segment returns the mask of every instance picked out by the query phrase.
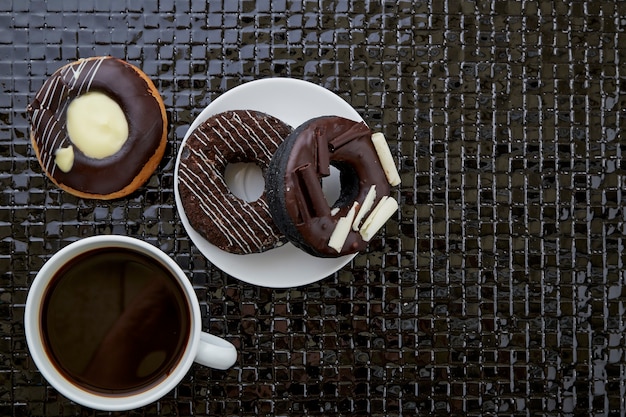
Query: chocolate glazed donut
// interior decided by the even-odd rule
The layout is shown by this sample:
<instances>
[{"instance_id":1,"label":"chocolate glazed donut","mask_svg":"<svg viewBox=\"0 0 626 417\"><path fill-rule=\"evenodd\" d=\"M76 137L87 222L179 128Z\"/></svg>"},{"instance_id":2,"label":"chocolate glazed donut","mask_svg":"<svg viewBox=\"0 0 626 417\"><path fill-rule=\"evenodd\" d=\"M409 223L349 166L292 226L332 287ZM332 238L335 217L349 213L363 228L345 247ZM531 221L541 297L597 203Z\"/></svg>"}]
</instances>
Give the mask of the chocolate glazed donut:
<instances>
[{"instance_id":1,"label":"chocolate glazed donut","mask_svg":"<svg viewBox=\"0 0 626 417\"><path fill-rule=\"evenodd\" d=\"M385 211L389 217L397 208L397 203L389 197L391 184L396 185L400 182L394 166L389 170L390 153L385 143L385 167L372 140L372 133L366 124L334 116L325 116L310 120L297 128L278 149L272 160L266 184L268 200L275 223L293 244L310 254L320 257L335 257L357 252L365 248L371 236L372 229L365 233L364 225L373 222L369 219L382 205L390 204ZM329 205L322 190L321 177L329 176L331 164L339 170L341 192L335 204ZM386 171L392 172L394 179L389 179Z\"/></svg>"},{"instance_id":2,"label":"chocolate glazed donut","mask_svg":"<svg viewBox=\"0 0 626 417\"><path fill-rule=\"evenodd\" d=\"M167 121L164 105L152 81L137 68L121 60L110 57L96 57L76 61L57 70L45 83L27 109L31 119L31 139L38 159L44 170L53 182L70 193L83 197L107 199L121 197L135 190L151 175L162 157L165 149L167 132ZM87 92L102 92L115 101L123 111L128 123L128 137L120 150L113 155L100 159L89 157L74 146L74 163L68 172L64 172L55 164L55 154L58 150L72 145L67 130L67 109L71 101Z\"/></svg>"}]
</instances>

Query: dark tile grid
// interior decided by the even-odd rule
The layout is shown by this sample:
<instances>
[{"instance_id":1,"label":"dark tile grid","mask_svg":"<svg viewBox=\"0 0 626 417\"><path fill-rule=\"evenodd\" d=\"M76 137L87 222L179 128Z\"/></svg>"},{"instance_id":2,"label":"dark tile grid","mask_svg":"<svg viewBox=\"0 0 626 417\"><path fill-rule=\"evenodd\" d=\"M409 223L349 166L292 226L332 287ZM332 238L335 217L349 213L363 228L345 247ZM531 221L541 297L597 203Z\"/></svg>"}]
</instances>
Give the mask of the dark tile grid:
<instances>
[{"instance_id":1,"label":"dark tile grid","mask_svg":"<svg viewBox=\"0 0 626 417\"><path fill-rule=\"evenodd\" d=\"M79 237L100 233L117 233L143 237L167 250L190 274L206 314L206 328L233 341L241 352L236 368L223 372L194 367L180 387L161 401L131 415L363 415L464 414L567 415L574 411L617 415L624 410L626 363L624 357L624 209L623 142L619 134L624 108L620 94L624 81L618 62L624 62L624 6L614 2L386 2L226 2L222 4L199 2L13 2L0 12L0 80L4 94L0 98L2 274L2 347L0 406L4 415L91 415L49 389L28 358L21 322L26 291L37 269L54 250ZM188 241L174 210L172 171L178 143L191 121L211 99L242 82L273 75L303 78L325 86L351 102L374 128L382 129L402 155L401 212L364 254L337 275L310 286L289 290L266 290L242 284L210 266ZM78 200L58 191L45 180L28 144L25 105L47 76L66 61L95 54L114 54L139 65L154 78L164 97L171 123L170 146L156 176L130 199L108 203Z\"/></svg>"},{"instance_id":2,"label":"dark tile grid","mask_svg":"<svg viewBox=\"0 0 626 417\"><path fill-rule=\"evenodd\" d=\"M418 378L417 390L424 389L433 410L479 414L493 412L526 414L540 410L555 415L579 412L617 415L624 412L623 290L624 270L623 235L624 185L622 156L624 145L618 135L623 115L619 90L623 81L617 64L624 55L622 22L614 19L623 11L613 3L493 2L482 6L463 2L448 2L425 17L423 38L430 47L422 53L429 56L428 69L418 82L418 92L428 97L418 105L419 127L426 130L418 148L417 185L418 287L421 291L416 312L427 340L417 348L424 351L424 378Z\"/></svg>"}]
</instances>

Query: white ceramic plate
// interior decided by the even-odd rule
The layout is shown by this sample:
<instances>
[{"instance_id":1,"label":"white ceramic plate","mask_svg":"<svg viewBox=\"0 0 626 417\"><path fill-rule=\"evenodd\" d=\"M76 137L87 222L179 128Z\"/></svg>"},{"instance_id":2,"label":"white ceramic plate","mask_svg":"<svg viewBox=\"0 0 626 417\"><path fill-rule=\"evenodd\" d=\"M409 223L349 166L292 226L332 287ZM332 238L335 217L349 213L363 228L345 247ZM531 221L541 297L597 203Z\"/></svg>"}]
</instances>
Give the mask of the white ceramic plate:
<instances>
[{"instance_id":1,"label":"white ceramic plate","mask_svg":"<svg viewBox=\"0 0 626 417\"><path fill-rule=\"evenodd\" d=\"M350 261L356 255L348 255L337 258L320 258L309 255L289 243L277 248L259 254L238 255L224 251L211 244L192 228L183 210L178 189L178 170L181 152L184 144L194 129L211 116L228 110L254 110L263 112L276 117L295 128L311 118L327 115L335 115L358 121L363 120L357 112L344 100L327 89L306 81L287 78L269 78L249 82L231 89L209 104L192 123L181 144L175 166L175 198L181 220L192 241L200 251L211 263L230 275L248 283L266 287L281 288L294 287L315 282L335 273ZM232 180L239 184L230 185L241 189L244 195L256 193L246 188L255 182L244 184L246 172L240 173ZM338 188L338 175L333 175L330 180L325 179L323 185L326 193L336 193Z\"/></svg>"}]
</instances>

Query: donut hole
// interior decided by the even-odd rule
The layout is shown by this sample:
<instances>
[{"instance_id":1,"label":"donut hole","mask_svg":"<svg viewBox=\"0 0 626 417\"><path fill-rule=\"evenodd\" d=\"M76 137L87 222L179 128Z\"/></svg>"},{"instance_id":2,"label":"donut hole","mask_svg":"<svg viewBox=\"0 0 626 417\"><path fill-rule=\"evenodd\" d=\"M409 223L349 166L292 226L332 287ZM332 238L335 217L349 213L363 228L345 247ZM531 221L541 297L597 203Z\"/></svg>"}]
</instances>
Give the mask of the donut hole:
<instances>
[{"instance_id":1,"label":"donut hole","mask_svg":"<svg viewBox=\"0 0 626 417\"><path fill-rule=\"evenodd\" d=\"M264 192L265 182L262 170L258 165L252 162L233 162L226 165L224 177L225 182L230 192L238 198L247 202L253 202L259 199Z\"/></svg>"},{"instance_id":2,"label":"donut hole","mask_svg":"<svg viewBox=\"0 0 626 417\"><path fill-rule=\"evenodd\" d=\"M327 202L331 208L338 207L351 206L358 194L359 180L357 173L351 165L334 161L331 161L330 170L330 175L322 178L322 190Z\"/></svg>"},{"instance_id":3,"label":"donut hole","mask_svg":"<svg viewBox=\"0 0 626 417\"><path fill-rule=\"evenodd\" d=\"M322 191L327 202L331 208L339 198L341 194L340 172L339 169L331 165L330 168L330 175L322 178Z\"/></svg>"}]
</instances>

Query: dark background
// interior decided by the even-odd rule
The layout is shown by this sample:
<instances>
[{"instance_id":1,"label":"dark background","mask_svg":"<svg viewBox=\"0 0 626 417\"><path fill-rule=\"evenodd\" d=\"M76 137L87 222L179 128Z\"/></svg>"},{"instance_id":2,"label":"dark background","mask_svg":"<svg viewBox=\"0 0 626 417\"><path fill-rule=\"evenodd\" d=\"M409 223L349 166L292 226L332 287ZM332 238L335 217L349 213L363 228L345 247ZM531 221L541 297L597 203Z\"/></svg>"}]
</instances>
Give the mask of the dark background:
<instances>
[{"instance_id":1,"label":"dark background","mask_svg":"<svg viewBox=\"0 0 626 417\"><path fill-rule=\"evenodd\" d=\"M240 354L236 366L225 372L194 366L177 389L155 404L121 415L278 416L547 415L626 415L626 181L622 132L626 118L626 1L602 1L222 1L43 1L1 0L0 13L0 416L77 416L108 415L74 405L48 386L29 357L22 324L26 292L38 269L56 250L79 238L104 233L136 236L158 246L177 260L194 283L205 317L204 328L235 343ZM397 192L401 210L363 253L333 276L304 287L275 290L244 284L210 265L189 240L177 216L173 193L173 168L178 146L190 123L208 103L226 91L247 81L275 76L304 79L328 88L353 105L373 129L384 132L398 158L403 182ZM78 199L57 189L43 174L30 145L26 106L46 79L64 63L93 55L114 55L140 67L154 80L164 98L170 123L169 144L163 161L148 183L128 198L107 202Z\"/></svg>"}]
</instances>

